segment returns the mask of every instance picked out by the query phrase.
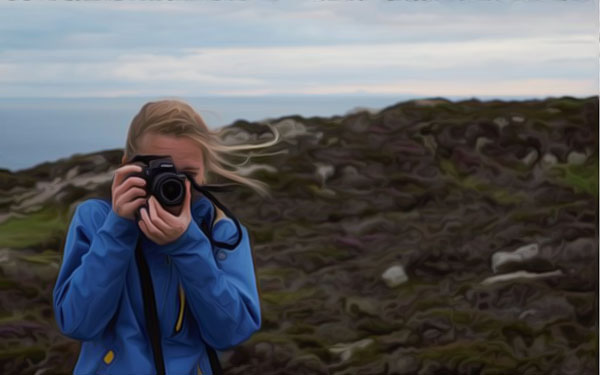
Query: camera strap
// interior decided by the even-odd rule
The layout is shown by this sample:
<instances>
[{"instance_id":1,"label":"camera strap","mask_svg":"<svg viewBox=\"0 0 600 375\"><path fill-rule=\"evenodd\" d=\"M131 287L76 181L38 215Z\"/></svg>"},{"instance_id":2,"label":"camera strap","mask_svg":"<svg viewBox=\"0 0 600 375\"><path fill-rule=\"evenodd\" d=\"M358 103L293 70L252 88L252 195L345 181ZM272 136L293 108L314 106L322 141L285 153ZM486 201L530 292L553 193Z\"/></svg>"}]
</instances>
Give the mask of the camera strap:
<instances>
[{"instance_id":1,"label":"camera strap","mask_svg":"<svg viewBox=\"0 0 600 375\"><path fill-rule=\"evenodd\" d=\"M139 274L142 290L142 294L144 306L144 310L146 321L146 327L150 340L152 348L154 361L157 375L166 375L161 343L161 337L153 286L151 277L147 263L142 251L141 242L139 238L136 247L136 261L138 266ZM206 350L208 355L212 373L214 375L222 375L222 370L219 359L214 349L209 344L205 343ZM206 225L201 225L202 230L208 235Z\"/></svg>"},{"instance_id":2,"label":"camera strap","mask_svg":"<svg viewBox=\"0 0 600 375\"><path fill-rule=\"evenodd\" d=\"M142 252L141 241L139 237L136 247L136 260L138 267L144 305L144 310L146 321L146 328L151 342L155 366L157 375L165 375L165 368L163 355L162 351L160 329L158 323L158 316L157 312L153 286L149 269L145 258Z\"/></svg>"},{"instance_id":3,"label":"camera strap","mask_svg":"<svg viewBox=\"0 0 600 375\"><path fill-rule=\"evenodd\" d=\"M140 238L137 243L136 248L136 260L138 267L144 305L144 311L146 319L146 328L151 342L155 366L157 375L165 375L165 369L164 360L161 343L161 337L153 285L148 265L142 251ZM216 199L208 190L219 191L230 191L230 187L225 185L209 185L199 186L188 176L194 187L199 190L228 215L234 221L239 233L238 239L234 245L215 241L210 234L212 230L212 221L209 228L206 220L201 223L200 227L213 246L216 245L230 249L234 249L238 245L241 240L242 235L238 221L229 210ZM222 375L222 370L218 356L215 350L209 344L205 343L207 353L213 375Z\"/></svg>"},{"instance_id":4,"label":"camera strap","mask_svg":"<svg viewBox=\"0 0 600 375\"><path fill-rule=\"evenodd\" d=\"M198 185L190 175L184 173L191 183L193 188L199 191L226 214L235 224L238 237L234 244L230 244L213 240L211 236L207 235L212 244L230 250L235 249L241 241L242 237L242 231L238 220L228 208L216 199L209 191L222 192L227 192L231 191L233 187L238 186L234 184L224 184L218 185L214 184L210 185ZM212 229L212 222L211 224L211 231Z\"/></svg>"}]
</instances>

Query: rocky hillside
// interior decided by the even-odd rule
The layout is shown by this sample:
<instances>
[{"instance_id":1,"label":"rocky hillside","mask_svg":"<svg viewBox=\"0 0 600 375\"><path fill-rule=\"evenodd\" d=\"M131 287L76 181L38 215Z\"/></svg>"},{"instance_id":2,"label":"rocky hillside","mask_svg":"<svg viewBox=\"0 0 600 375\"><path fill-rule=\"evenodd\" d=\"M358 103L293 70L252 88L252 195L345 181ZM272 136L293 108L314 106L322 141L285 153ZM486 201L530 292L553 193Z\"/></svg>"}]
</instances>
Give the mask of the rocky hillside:
<instances>
[{"instance_id":1,"label":"rocky hillside","mask_svg":"<svg viewBox=\"0 0 600 375\"><path fill-rule=\"evenodd\" d=\"M227 374L595 374L597 366L598 267L598 96L585 99L566 97L538 101L449 101L439 98L399 103L377 112L357 110L344 116L305 118L293 115L272 120L284 139L255 157L242 173L269 183L273 196L265 200L247 188L217 195L250 230L261 292L263 328L240 346L220 354ZM53 319L52 290L61 263L62 243L72 210L79 201L109 193L111 177L122 155L119 149L77 156L14 173L0 170L0 374L71 374L80 344L61 335ZM272 135L264 124L239 121L231 125L223 141L230 143L267 141Z\"/></svg>"}]
</instances>

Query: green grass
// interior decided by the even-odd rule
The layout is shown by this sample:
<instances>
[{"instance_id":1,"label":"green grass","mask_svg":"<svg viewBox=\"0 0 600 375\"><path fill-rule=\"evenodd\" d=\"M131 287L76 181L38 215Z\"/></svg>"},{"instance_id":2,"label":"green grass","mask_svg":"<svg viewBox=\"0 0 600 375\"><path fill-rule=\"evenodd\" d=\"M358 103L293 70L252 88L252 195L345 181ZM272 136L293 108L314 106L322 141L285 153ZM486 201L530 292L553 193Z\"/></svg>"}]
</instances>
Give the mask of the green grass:
<instances>
[{"instance_id":1,"label":"green grass","mask_svg":"<svg viewBox=\"0 0 600 375\"><path fill-rule=\"evenodd\" d=\"M474 175L461 176L453 162L447 159L440 159L440 170L445 174L451 177L454 183L462 189L474 191L484 196L488 196L500 205L515 204L521 203L527 199L527 195L522 192L514 192L507 189L485 181Z\"/></svg>"},{"instance_id":2,"label":"green grass","mask_svg":"<svg viewBox=\"0 0 600 375\"><path fill-rule=\"evenodd\" d=\"M50 248L58 246L64 237L68 226L68 221L58 210L51 208L46 208L21 218L12 218L0 224L0 248L4 247L16 249L36 247L37 248Z\"/></svg>"},{"instance_id":3,"label":"green grass","mask_svg":"<svg viewBox=\"0 0 600 375\"><path fill-rule=\"evenodd\" d=\"M552 166L552 170L558 172L555 176L549 177L553 182L572 188L575 193L585 193L598 198L598 155L593 155L589 157L592 158L594 162L582 165L576 165L565 163L556 164Z\"/></svg>"},{"instance_id":4,"label":"green grass","mask_svg":"<svg viewBox=\"0 0 600 375\"><path fill-rule=\"evenodd\" d=\"M261 295L262 300L268 303L276 305L289 305L295 303L300 300L311 297L313 295L318 291L313 288L304 288L296 291L275 291L263 292Z\"/></svg>"}]
</instances>

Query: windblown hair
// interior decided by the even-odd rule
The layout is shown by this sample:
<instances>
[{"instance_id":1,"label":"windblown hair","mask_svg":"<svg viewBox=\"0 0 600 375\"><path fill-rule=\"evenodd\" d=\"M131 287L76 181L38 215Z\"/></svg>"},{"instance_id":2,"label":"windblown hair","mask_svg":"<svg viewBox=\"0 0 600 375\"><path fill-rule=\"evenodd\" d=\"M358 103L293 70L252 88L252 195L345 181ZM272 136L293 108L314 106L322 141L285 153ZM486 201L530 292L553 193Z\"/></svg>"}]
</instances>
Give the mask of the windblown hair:
<instances>
[{"instance_id":1,"label":"windblown hair","mask_svg":"<svg viewBox=\"0 0 600 375\"><path fill-rule=\"evenodd\" d=\"M134 117L129 128L125 149L125 156L128 160L137 153L137 139L146 132L186 137L197 143L202 151L204 162L204 183L211 183L211 172L222 177L248 186L264 198L270 195L270 189L267 183L241 175L239 167L247 163L250 156L246 156L246 160L239 165L226 160L232 156L245 156L235 152L272 146L280 140L280 135L276 128L266 122L264 123L270 128L274 135L273 139L261 144L245 144L227 145L222 142L222 136L227 132L223 128L214 130L209 129L200 115L187 103L179 99L166 99L162 100L147 102Z\"/></svg>"}]
</instances>

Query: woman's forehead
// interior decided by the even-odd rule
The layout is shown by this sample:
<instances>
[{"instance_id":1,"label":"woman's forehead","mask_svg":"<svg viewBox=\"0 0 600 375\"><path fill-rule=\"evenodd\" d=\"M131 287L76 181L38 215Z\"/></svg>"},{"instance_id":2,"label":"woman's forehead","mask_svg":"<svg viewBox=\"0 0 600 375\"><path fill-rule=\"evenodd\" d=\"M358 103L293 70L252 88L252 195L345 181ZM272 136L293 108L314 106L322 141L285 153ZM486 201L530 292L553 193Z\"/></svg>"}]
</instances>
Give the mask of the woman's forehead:
<instances>
[{"instance_id":1,"label":"woman's forehead","mask_svg":"<svg viewBox=\"0 0 600 375\"><path fill-rule=\"evenodd\" d=\"M179 168L192 167L201 167L203 162L201 149L199 145L189 138L185 137L179 137L171 135L166 135L149 132L142 135L139 140L138 149L138 154L170 155L173 159L175 163Z\"/></svg>"}]
</instances>

